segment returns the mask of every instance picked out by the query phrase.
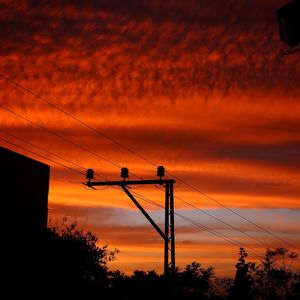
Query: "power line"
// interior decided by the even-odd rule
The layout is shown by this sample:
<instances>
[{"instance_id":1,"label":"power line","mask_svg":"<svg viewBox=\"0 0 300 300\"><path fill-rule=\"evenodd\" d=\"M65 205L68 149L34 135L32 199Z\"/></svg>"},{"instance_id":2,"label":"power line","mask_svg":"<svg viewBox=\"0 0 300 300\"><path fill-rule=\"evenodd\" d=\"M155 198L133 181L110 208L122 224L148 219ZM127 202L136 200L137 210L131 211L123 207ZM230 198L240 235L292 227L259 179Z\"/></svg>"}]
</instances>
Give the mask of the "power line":
<instances>
[{"instance_id":1,"label":"power line","mask_svg":"<svg viewBox=\"0 0 300 300\"><path fill-rule=\"evenodd\" d=\"M86 168L83 167L78 164L66 159L65 159L62 157L49 151L48 150L43 148L38 145L32 143L15 135L4 130L0 129L0 132L2 132L7 135L14 138L19 140L29 145L45 152L50 155L55 156L58 158L83 170L86 171Z\"/></svg>"},{"instance_id":2,"label":"power line","mask_svg":"<svg viewBox=\"0 0 300 300\"><path fill-rule=\"evenodd\" d=\"M107 139L122 148L126 150L148 163L152 165L157 167L157 164L146 158L135 151L124 145L119 142L113 138L105 134L76 117L74 115L67 112L56 105L40 96L28 88L25 87L12 79L1 73L0 72L0 76L12 84L21 89L25 91L33 96L37 99L45 103L61 112L87 128L93 131L99 135ZM277 239L298 250L298 247L295 246L266 229L260 225L249 219L232 209L224 205L224 204L210 196L204 193L197 188L178 177L173 175L169 172L165 172L177 180L181 182L190 188L199 193L208 199L216 203L225 209L260 229ZM100 158L117 167L120 168L120 166L102 157ZM89 150L81 146L77 145L84 150L90 152ZM5 107L0 105L0 106L8 111L13 112ZM44 129L50 132L45 127ZM26 118L21 117L25 120ZM75 145L72 141L71 143ZM41 128L41 126L37 125L38 126ZM32 121L28 121L32 123ZM66 140L65 138L62 139ZM95 155L95 153L92 154Z\"/></svg>"},{"instance_id":3,"label":"power line","mask_svg":"<svg viewBox=\"0 0 300 300\"><path fill-rule=\"evenodd\" d=\"M245 231L242 230L237 227L236 227L221 219L210 213L205 210L201 209L198 207L185 200L178 196L175 196L174 194L174 198L177 199L186 204L203 213L229 227L239 232L261 244L267 247L268 248L272 248L272 246L271 245L266 243L255 237ZM156 187L161 190L162 190L160 187Z\"/></svg>"},{"instance_id":4,"label":"power line","mask_svg":"<svg viewBox=\"0 0 300 300\"><path fill-rule=\"evenodd\" d=\"M62 135L55 132L37 123L26 117L25 117L1 104L0 103L0 108L1 108L30 123L38 127L43 130L44 130L53 135L71 144L76 147L80 148L82 150L91 154L96 157L101 159L112 165L116 167L121 168L121 166L90 150L67 138Z\"/></svg>"},{"instance_id":5,"label":"power line","mask_svg":"<svg viewBox=\"0 0 300 300\"><path fill-rule=\"evenodd\" d=\"M272 246L258 239L244 231L226 222L212 214L206 211L199 208L192 204L177 196L173 196L175 198L186 204L203 213L229 227L235 230L252 239L268 248L272 248ZM0 132L2 132L27 144L34 147L39 149L53 156L55 156L60 159L81 169L85 170L87 169L80 165L51 152L35 144L29 142L17 136L6 131L0 129ZM105 176L99 175L107 181L110 181ZM160 186L158 188L161 190Z\"/></svg>"},{"instance_id":6,"label":"power line","mask_svg":"<svg viewBox=\"0 0 300 300\"><path fill-rule=\"evenodd\" d=\"M51 102L40 96L34 92L30 89L25 87L12 79L1 73L0 72L0 76L14 85L19 88L25 91L41 101L56 109L57 110L71 118L85 127L93 131L99 135L110 141L129 152L143 160L151 164L156 167L158 166L146 158L140 155L139 154L128 147L122 144L113 138L105 134L93 127L89 125L72 114L69 113L59 107Z\"/></svg>"},{"instance_id":7,"label":"power line","mask_svg":"<svg viewBox=\"0 0 300 300\"><path fill-rule=\"evenodd\" d=\"M56 133L41 125L35 122L30 119L25 117L6 107L0 104L0 107L9 112L28 122L53 135L83 150L113 165L114 166L118 166L116 167L121 168L119 165L111 161L84 147L61 135ZM230 227L257 241L260 243L262 243L268 247L271 248L270 246L249 234L235 227L215 216L195 206L179 197L176 196L176 198L191 206L200 211L208 215L213 218Z\"/></svg>"},{"instance_id":8,"label":"power line","mask_svg":"<svg viewBox=\"0 0 300 300\"><path fill-rule=\"evenodd\" d=\"M201 191L195 187L184 181L180 179L175 176L173 176L174 178L179 180L184 184L188 186L192 189L196 191L204 196L209 199L213 201L221 206L231 212L248 222L255 226L261 230L265 232L284 243L298 250L300 250L296 246L281 238L270 231L266 229L260 225L245 217L239 213L232 209L226 206L217 200L206 194Z\"/></svg>"},{"instance_id":9,"label":"power line","mask_svg":"<svg viewBox=\"0 0 300 300\"><path fill-rule=\"evenodd\" d=\"M82 171L80 174L85 175L87 168L80 165L71 161L71 160L66 159L61 156L54 153L38 145L34 144L4 130L0 129L0 132L2 132L7 135L19 140L29 145L47 153L60 159L80 169L84 170L84 174ZM109 179L102 175L98 173L95 173L96 176L99 176L107 181L109 181ZM42 158L49 159L44 156L40 155L35 152L29 150L25 150L39 156L41 156ZM58 163L58 162L53 160L53 162ZM19 147L20 149L20 146L16 146ZM61 164L64 166L66 165ZM72 168L71 168L72 170L74 169Z\"/></svg>"},{"instance_id":10,"label":"power line","mask_svg":"<svg viewBox=\"0 0 300 300\"><path fill-rule=\"evenodd\" d=\"M225 225L226 225L232 229L237 231L248 237L265 246L268 248L272 248L272 246L264 242L248 233L247 232L240 229L239 228L232 225L227 222L226 222L212 214L202 209L201 209L194 205L186 201L180 197L176 196L173 197L188 205L201 212L218 221Z\"/></svg>"},{"instance_id":11,"label":"power line","mask_svg":"<svg viewBox=\"0 0 300 300\"><path fill-rule=\"evenodd\" d=\"M86 152L91 154L99 159L103 160L115 167L119 168L120 170L121 166L120 165L102 156L97 153L86 148L75 142L70 139L67 138L62 135L55 132L47 128L32 120L28 118L1 104L0 103L0 108L1 108L14 115L24 120L53 135L61 139L66 142L71 144L76 147ZM138 178L143 179L141 177L133 173L131 174Z\"/></svg>"},{"instance_id":12,"label":"power line","mask_svg":"<svg viewBox=\"0 0 300 300\"><path fill-rule=\"evenodd\" d=\"M248 246L246 246L234 240L226 235L219 232L209 227L204 225L201 223L183 215L179 213L175 212L174 213L175 215L180 218L196 226L201 228L222 239L234 245L235 246L241 247L241 246L246 249L250 249L252 253L256 256L260 258L264 257L258 252L254 249ZM162 208L164 208L163 206L153 201L148 198L138 194L139 193L132 192L136 197L155 206Z\"/></svg>"},{"instance_id":13,"label":"power line","mask_svg":"<svg viewBox=\"0 0 300 300\"><path fill-rule=\"evenodd\" d=\"M243 248L250 252L260 259L262 259L264 258L261 254L251 247L243 245L243 244L237 242L231 238L221 233L202 224L181 214L177 213L175 213L176 216L198 227L210 232L212 234L230 243L235 246L238 246L239 248Z\"/></svg>"},{"instance_id":14,"label":"power line","mask_svg":"<svg viewBox=\"0 0 300 300\"><path fill-rule=\"evenodd\" d=\"M256 256L260 258L262 258L262 257L257 251L250 247L237 242L226 235L219 232L200 223L194 220L176 212L175 211L175 215L180 218L198 227L203 229L220 238L234 245L235 246L241 247L242 246L246 249L250 249L252 253ZM62 163L45 156L26 148L0 137L0 141L1 140L8 144L28 152L32 154L40 157L46 160L48 160L59 165L72 171L78 173L82 175L86 175L84 173L68 166ZM132 192L136 197L157 207L164 208L164 207L156 202L151 200L146 197L139 194L135 192ZM57 155L55 154L38 146L41 150L45 151L49 154L54 155ZM68 162L73 164L72 162L66 159L62 159ZM120 190L118 187L113 186L115 189ZM77 165L81 168L85 168L79 165ZM29 144L33 145L34 144L28 143Z\"/></svg>"},{"instance_id":15,"label":"power line","mask_svg":"<svg viewBox=\"0 0 300 300\"><path fill-rule=\"evenodd\" d=\"M3 138L0 138L0 140L4 141L6 143L21 149L30 153L38 156L42 158L50 161L68 169L74 172L78 173L82 175L84 175L86 174L82 172L70 167L65 165L60 162L54 160L50 158L43 155L37 153L31 150L25 148L21 146L7 140Z\"/></svg>"}]
</instances>

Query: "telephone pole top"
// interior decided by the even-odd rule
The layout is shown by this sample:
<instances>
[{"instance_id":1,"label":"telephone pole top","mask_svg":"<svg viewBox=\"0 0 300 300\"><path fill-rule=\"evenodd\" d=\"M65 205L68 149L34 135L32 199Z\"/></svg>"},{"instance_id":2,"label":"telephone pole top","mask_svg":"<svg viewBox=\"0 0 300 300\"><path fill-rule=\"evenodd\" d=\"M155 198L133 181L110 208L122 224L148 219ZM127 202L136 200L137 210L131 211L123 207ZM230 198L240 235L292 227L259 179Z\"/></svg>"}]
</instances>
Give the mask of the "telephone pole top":
<instances>
[{"instance_id":1,"label":"telephone pole top","mask_svg":"<svg viewBox=\"0 0 300 300\"><path fill-rule=\"evenodd\" d=\"M86 178L88 181L84 183L87 186L93 188L97 186L120 186L125 193L132 201L147 219L154 228L164 240L164 275L175 273L175 236L174 213L174 185L175 181L172 179L163 179L165 174L165 170L163 166L159 166L157 169L157 175L160 179L148 180L126 180L129 176L129 171L126 167L121 169L121 175L122 181L94 181L94 172L91 168L87 170ZM164 232L150 216L136 199L132 193L127 188L133 185L154 185L159 184L165 188L165 221Z\"/></svg>"}]
</instances>

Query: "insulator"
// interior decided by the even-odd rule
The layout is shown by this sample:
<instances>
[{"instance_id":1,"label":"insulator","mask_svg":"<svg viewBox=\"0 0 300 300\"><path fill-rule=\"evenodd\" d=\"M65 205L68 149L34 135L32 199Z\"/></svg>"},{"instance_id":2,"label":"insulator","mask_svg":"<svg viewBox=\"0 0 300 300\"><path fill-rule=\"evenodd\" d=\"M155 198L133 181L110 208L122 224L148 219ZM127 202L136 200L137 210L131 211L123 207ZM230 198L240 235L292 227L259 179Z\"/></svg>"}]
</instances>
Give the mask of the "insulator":
<instances>
[{"instance_id":1,"label":"insulator","mask_svg":"<svg viewBox=\"0 0 300 300\"><path fill-rule=\"evenodd\" d=\"M129 172L128 168L123 167L121 170L121 178L125 179L124 180L129 177Z\"/></svg>"},{"instance_id":2,"label":"insulator","mask_svg":"<svg viewBox=\"0 0 300 300\"><path fill-rule=\"evenodd\" d=\"M93 169L88 169L86 173L86 179L90 180L94 179L94 173Z\"/></svg>"},{"instance_id":3,"label":"insulator","mask_svg":"<svg viewBox=\"0 0 300 300\"><path fill-rule=\"evenodd\" d=\"M160 178L165 176L165 168L163 166L159 166L157 169L157 176L161 177Z\"/></svg>"}]
</instances>

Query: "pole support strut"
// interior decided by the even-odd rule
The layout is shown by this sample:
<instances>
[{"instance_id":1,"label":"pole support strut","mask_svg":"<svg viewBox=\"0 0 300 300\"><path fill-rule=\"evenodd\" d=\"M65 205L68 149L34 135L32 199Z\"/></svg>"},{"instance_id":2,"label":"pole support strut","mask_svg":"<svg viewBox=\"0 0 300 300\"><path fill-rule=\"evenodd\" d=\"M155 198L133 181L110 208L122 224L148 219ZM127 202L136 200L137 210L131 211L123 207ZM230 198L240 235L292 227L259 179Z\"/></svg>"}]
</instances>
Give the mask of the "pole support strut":
<instances>
[{"instance_id":1,"label":"pole support strut","mask_svg":"<svg viewBox=\"0 0 300 300\"><path fill-rule=\"evenodd\" d=\"M89 180L89 181L84 183L87 187L93 188L96 186L120 186L125 193L131 200L146 218L163 239L164 241L164 275L172 274L175 273L176 266L175 257L175 235L174 212L174 185L175 181L172 179L163 179L161 178L157 180L137 180L131 181L127 180L119 181L112 181L98 182ZM153 185L158 184L165 187L165 217L164 232L150 216L136 199L132 193L127 189L131 185Z\"/></svg>"}]
</instances>

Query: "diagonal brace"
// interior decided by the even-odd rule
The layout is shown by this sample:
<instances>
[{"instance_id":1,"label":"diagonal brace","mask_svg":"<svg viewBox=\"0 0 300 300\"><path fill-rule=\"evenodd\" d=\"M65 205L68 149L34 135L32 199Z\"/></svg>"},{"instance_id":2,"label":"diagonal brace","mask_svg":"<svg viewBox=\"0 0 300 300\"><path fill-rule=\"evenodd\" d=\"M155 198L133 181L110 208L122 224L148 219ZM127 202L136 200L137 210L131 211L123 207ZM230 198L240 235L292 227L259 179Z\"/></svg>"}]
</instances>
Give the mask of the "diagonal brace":
<instances>
[{"instance_id":1,"label":"diagonal brace","mask_svg":"<svg viewBox=\"0 0 300 300\"><path fill-rule=\"evenodd\" d=\"M164 240L165 239L165 235L161 229L160 228L148 214L139 203L135 198L130 192L124 184L120 185L123 190L133 202L143 214L148 220L151 224L161 236Z\"/></svg>"}]
</instances>

